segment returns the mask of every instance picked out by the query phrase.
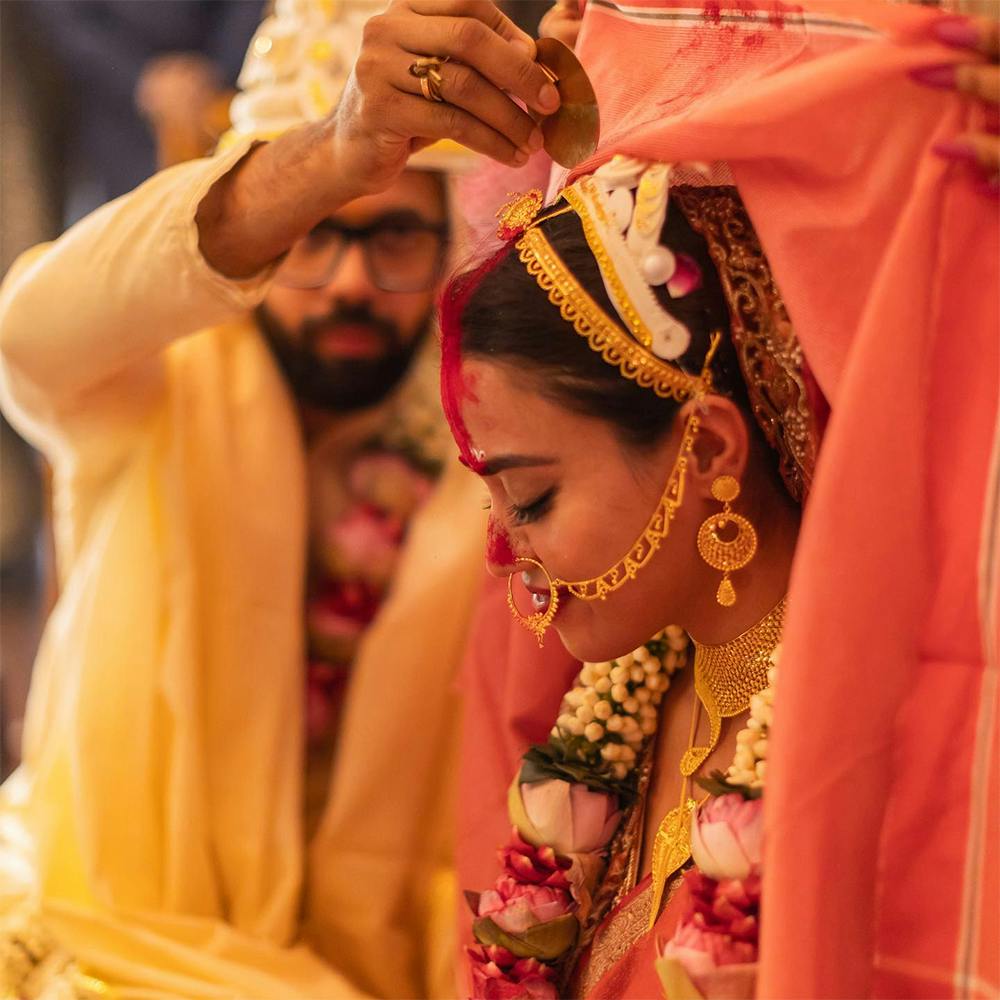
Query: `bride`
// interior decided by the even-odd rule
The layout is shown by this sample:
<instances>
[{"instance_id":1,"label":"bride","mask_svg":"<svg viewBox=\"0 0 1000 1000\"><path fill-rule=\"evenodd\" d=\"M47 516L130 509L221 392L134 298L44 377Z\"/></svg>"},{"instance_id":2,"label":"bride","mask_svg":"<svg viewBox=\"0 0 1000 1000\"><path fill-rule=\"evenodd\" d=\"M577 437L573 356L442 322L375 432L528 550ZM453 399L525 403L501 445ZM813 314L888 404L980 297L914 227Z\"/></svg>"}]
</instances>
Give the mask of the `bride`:
<instances>
[{"instance_id":1,"label":"bride","mask_svg":"<svg viewBox=\"0 0 1000 1000\"><path fill-rule=\"evenodd\" d=\"M687 835L694 803L706 797L697 780L735 770L739 721L766 689L781 628L804 491L811 477L817 439L800 352L748 218L733 188L674 182L685 173L662 164L618 157L565 190L556 206L533 217L503 255L456 282L446 306L445 402L465 460L489 488L495 526L489 569L511 577L511 610L543 640L550 626L570 652L586 664L555 725L543 760L530 755L521 771L522 835L528 841L558 808L547 804L575 763L570 797L590 810L603 803L606 840L569 853L587 856L568 870L558 921L571 914L579 925L566 952L597 937L576 971L576 988L612 996L622 987L612 940L622 922L656 923L660 936L672 934L683 906L663 907L691 853ZM477 932L482 942L518 952L510 911L523 897L509 882L479 898ZM677 623L695 640L694 669L668 677L679 650L675 629L661 636L667 622ZM502 226L518 228L541 204L530 196L509 207ZM754 775L720 789L755 803L761 781ZM606 874L594 857L612 850ZM609 921L601 920L616 898L619 906Z\"/></svg>"},{"instance_id":2,"label":"bride","mask_svg":"<svg viewBox=\"0 0 1000 1000\"><path fill-rule=\"evenodd\" d=\"M961 321L971 352L995 373L996 345L980 288L997 279L985 253L962 274L945 261L997 238L969 192L956 193L955 213L907 223L942 174L912 182L912 167L878 148L874 131L859 134L851 162L871 151L885 170L868 191L834 185L842 153L830 143L810 161L795 130L831 96L812 76L810 100L768 98L770 146L759 139L762 102L712 109L616 132L597 171L576 178L548 208L537 192L511 202L501 216L499 253L453 282L443 302L442 396L464 463L483 479L492 503L489 569L508 581L511 612L542 642L557 638L585 663L553 721L550 738L526 753L508 798L514 833L501 852L503 874L487 891L469 894L477 942L468 955L473 992L487 997L750 995L758 956L761 880L767 887L760 996L906 995L940 988L965 929L954 902L968 892L969 768L976 755L969 718L991 702L969 686L985 665L971 591L997 386L945 336L912 290L944 269L954 278L939 309ZM901 443L945 399L952 454L946 467L966 485L931 476L923 494L942 518L928 520L913 485L914 469L944 469L936 436L916 458ZM872 70L883 53L839 58L830 71L880 79L869 110L891 103L896 82ZM941 260L911 259L933 219L942 227ZM816 459L829 408L820 386L830 395L834 420L817 470ZM912 113L928 131L939 111L924 105ZM768 841L761 850L761 794L766 786ZM870 207L877 192L894 217L877 219ZM862 266L873 260L891 275L882 285ZM933 893L920 862L939 859ZM733 169L688 163L727 156ZM970 665L965 673L939 670L944 661ZM933 804L942 793L951 804L945 817ZM990 978L989 949L975 959ZM918 775L907 758L934 765ZM937 710L934 727L915 723ZM780 292L770 264L781 263ZM849 898L871 909L845 910Z\"/></svg>"}]
</instances>

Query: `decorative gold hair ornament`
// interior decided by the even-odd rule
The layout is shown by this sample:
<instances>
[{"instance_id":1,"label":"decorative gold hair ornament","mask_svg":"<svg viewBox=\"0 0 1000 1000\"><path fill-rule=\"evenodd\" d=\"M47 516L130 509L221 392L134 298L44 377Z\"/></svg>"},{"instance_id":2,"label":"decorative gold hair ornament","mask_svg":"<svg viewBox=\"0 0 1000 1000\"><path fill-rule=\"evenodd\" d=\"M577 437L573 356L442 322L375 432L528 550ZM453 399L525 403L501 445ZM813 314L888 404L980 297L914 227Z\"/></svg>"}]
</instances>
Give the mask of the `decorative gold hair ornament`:
<instances>
[{"instance_id":1,"label":"decorative gold hair ornament","mask_svg":"<svg viewBox=\"0 0 1000 1000\"><path fill-rule=\"evenodd\" d=\"M506 241L524 232L527 227L535 222L544 204L544 197L540 189L532 189L524 193L509 192L507 201L497 211L495 216L498 220L497 238Z\"/></svg>"}]
</instances>

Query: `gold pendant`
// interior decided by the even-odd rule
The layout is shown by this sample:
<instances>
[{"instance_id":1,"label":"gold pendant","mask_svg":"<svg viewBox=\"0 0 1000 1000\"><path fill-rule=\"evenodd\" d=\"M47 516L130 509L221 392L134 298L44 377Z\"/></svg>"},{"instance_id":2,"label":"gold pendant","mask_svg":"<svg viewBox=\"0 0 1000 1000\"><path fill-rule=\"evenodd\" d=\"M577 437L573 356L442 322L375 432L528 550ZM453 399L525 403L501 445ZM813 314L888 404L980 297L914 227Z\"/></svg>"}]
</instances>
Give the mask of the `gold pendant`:
<instances>
[{"instance_id":1,"label":"gold pendant","mask_svg":"<svg viewBox=\"0 0 1000 1000\"><path fill-rule=\"evenodd\" d=\"M719 585L717 592L717 601L721 606L728 607L732 607L736 602L736 593L733 585L728 576L725 576Z\"/></svg>"},{"instance_id":2,"label":"gold pendant","mask_svg":"<svg viewBox=\"0 0 1000 1000\"><path fill-rule=\"evenodd\" d=\"M666 814L659 827L654 841L652 861L652 901L650 915L649 930L653 927L659 914L666 885L670 878L687 862L691 854L691 829L692 817L697 805L694 799L688 798L684 805L676 807Z\"/></svg>"}]
</instances>

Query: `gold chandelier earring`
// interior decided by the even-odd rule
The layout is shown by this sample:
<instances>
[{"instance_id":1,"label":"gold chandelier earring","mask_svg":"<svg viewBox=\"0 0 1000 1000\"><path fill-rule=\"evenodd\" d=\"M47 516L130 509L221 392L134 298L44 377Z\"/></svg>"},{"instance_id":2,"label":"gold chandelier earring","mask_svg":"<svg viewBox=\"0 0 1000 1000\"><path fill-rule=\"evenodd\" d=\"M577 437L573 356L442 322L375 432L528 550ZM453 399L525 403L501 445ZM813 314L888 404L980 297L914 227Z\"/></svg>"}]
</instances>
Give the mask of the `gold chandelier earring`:
<instances>
[{"instance_id":1,"label":"gold chandelier earring","mask_svg":"<svg viewBox=\"0 0 1000 1000\"><path fill-rule=\"evenodd\" d=\"M702 523L697 538L698 551L704 561L713 568L723 572L723 578L719 585L716 596L718 603L729 608L736 603L736 593L729 574L746 566L754 557L758 543L756 531L751 523L744 517L733 512L731 505L739 496L741 491L738 480L730 474L716 477L711 488L712 496L724 504L722 512L711 516ZM734 529L736 534L728 539L720 536L720 532Z\"/></svg>"}]
</instances>

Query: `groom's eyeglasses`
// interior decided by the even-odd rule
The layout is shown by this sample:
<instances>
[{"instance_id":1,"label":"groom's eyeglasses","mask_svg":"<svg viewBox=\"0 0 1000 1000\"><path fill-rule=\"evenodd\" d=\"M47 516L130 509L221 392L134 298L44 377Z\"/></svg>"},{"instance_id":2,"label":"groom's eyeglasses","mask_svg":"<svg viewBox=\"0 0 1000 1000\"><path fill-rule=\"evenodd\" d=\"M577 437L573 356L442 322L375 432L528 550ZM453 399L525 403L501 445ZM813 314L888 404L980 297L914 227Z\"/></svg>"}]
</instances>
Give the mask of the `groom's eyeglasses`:
<instances>
[{"instance_id":1,"label":"groom's eyeglasses","mask_svg":"<svg viewBox=\"0 0 1000 1000\"><path fill-rule=\"evenodd\" d=\"M368 226L358 227L347 226L333 220L324 220L307 235L294 244L276 273L275 282L281 286L299 289L320 288L333 278L352 243L359 242L368 276L375 287L385 292L418 292L431 290L441 276L447 251L449 228L445 223L430 223L409 212L382 217Z\"/></svg>"}]
</instances>

